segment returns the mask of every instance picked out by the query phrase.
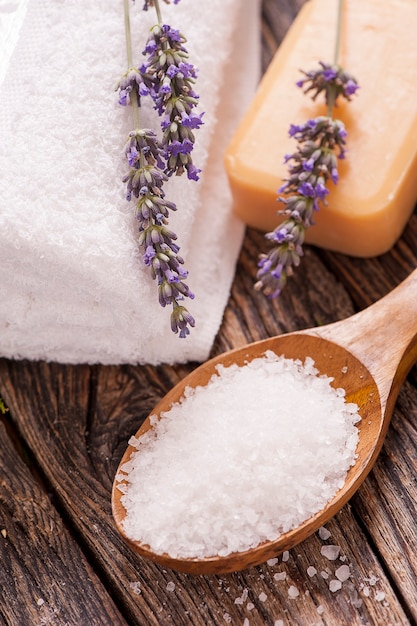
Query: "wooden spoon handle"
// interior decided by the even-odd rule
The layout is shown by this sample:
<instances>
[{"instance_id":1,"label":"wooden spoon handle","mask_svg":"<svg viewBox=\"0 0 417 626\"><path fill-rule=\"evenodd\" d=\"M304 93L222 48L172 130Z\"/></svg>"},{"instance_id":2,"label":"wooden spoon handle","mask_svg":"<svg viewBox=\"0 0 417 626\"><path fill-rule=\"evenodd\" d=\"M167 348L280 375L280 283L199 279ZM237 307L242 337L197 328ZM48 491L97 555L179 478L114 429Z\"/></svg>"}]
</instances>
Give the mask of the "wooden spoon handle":
<instances>
[{"instance_id":1,"label":"wooden spoon handle","mask_svg":"<svg viewBox=\"0 0 417 626\"><path fill-rule=\"evenodd\" d=\"M380 392L382 408L385 408L390 394L395 397L409 370L417 360L417 270L414 270L398 287L371 306L345 320L306 332L325 338L346 348L366 366L376 381Z\"/></svg>"}]
</instances>

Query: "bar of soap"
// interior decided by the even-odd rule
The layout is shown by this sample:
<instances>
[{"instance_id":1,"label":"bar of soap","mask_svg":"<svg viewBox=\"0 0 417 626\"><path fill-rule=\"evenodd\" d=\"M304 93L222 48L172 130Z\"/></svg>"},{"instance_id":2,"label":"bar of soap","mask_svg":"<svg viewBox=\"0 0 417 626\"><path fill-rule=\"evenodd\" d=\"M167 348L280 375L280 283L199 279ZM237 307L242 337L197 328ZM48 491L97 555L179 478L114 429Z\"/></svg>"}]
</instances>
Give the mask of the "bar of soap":
<instances>
[{"instance_id":1,"label":"bar of soap","mask_svg":"<svg viewBox=\"0 0 417 626\"><path fill-rule=\"evenodd\" d=\"M322 205L315 217L315 224L307 232L306 241L324 248L359 257L376 256L389 250L399 237L415 206L417 193L417 3L413 0L344 0L340 64L356 78L361 87L350 102L340 101L334 115L343 121L348 132L346 160L339 160L339 183L329 183L328 207ZM237 129L226 151L225 164L232 192L235 213L248 225L264 231L272 231L282 218L276 214L283 205L277 202L277 190L288 173L283 156L295 151L298 142L287 135L290 123L299 124L327 112L322 93L315 102L294 84L302 77L300 70L317 69L319 60L332 63L337 16L337 2L333 0L311 0L303 6L271 63L246 114Z\"/></svg>"}]
</instances>

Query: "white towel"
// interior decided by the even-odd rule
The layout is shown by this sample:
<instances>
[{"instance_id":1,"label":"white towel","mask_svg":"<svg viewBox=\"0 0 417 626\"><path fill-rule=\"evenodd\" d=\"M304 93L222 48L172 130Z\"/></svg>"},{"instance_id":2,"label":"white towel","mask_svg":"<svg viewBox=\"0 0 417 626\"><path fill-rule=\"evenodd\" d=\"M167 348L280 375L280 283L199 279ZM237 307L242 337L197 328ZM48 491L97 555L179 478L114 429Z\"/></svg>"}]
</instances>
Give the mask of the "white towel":
<instances>
[{"instance_id":1,"label":"white towel","mask_svg":"<svg viewBox=\"0 0 417 626\"><path fill-rule=\"evenodd\" d=\"M244 227L231 213L231 197L223 165L223 151L256 88L259 72L259 0L227 0L182 0L178 5L161 3L164 21L185 34L191 62L200 69L196 89L201 95L197 113L205 110L204 125L197 132L193 161L204 171L198 183L175 176L166 186L167 198L176 202L179 210L170 217L170 226L176 233L189 275L186 281L196 298L184 303L197 321L188 338L181 339L170 330L170 307L159 307L156 285L143 265L136 243L137 226L121 180L126 170L123 149L127 134L133 127L130 107L119 107L114 87L127 66L125 48L122 0L22 0L0 5L0 16L8 27L5 11L17 6L27 8L13 54L7 58L16 37L8 36L8 50L1 46L0 89L0 356L74 363L148 363L201 361L207 358L226 306ZM131 8L134 58L138 65L143 62L142 51L147 34L155 20L153 9L143 13L141 0ZM150 105L141 110L141 125L156 128L160 123Z\"/></svg>"}]
</instances>

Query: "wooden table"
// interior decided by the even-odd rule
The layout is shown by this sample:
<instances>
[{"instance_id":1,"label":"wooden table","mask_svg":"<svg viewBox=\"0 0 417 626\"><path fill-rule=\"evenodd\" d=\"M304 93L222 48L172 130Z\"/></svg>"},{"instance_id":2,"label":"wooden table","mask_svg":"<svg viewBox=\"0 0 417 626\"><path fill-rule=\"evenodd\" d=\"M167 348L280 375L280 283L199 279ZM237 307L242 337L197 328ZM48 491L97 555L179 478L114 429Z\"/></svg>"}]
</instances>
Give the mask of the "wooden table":
<instances>
[{"instance_id":1,"label":"wooden table","mask_svg":"<svg viewBox=\"0 0 417 626\"><path fill-rule=\"evenodd\" d=\"M172 625L316 625L402 624L417 623L417 533L416 529L417 467L417 370L412 371L402 389L384 448L372 472L353 500L326 526L331 535L327 540L315 534L283 558L243 572L222 576L190 576L166 570L133 554L116 531L111 515L110 495L113 478L127 441L162 395L197 364L162 366L74 366L2 359L0 363L0 392L9 409L0 422L0 625L21 626L49 624L63 626ZM356 259L308 247L301 266L279 300L271 302L253 290L258 250L265 245L261 233L247 231L223 324L213 347L212 355L257 339L341 319L381 298L417 266L417 218L414 214L397 246L390 252L376 259ZM303 0L263 0L263 64L265 68ZM350 578L332 592L336 570L344 564L350 567ZM330 562L321 552L322 545L340 545L340 558Z\"/></svg>"}]
</instances>

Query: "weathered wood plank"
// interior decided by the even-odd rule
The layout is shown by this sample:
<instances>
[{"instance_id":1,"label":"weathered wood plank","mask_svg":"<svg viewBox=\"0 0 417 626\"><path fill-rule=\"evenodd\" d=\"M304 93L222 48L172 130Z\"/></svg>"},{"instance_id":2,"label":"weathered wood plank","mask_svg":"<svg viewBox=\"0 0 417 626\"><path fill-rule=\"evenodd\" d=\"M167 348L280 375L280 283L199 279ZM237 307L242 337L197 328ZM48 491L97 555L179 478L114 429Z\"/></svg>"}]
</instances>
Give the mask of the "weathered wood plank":
<instances>
[{"instance_id":1,"label":"weathered wood plank","mask_svg":"<svg viewBox=\"0 0 417 626\"><path fill-rule=\"evenodd\" d=\"M89 442L79 434L87 432L87 407L91 407L85 390L87 386L78 381L84 368L39 364L21 364L2 361L0 365L0 374L15 421L27 444L31 448L58 502L72 526L74 536L85 545L108 589L112 591L126 618L134 624L223 624L228 614L234 623L242 623L245 617L250 617L250 624L274 624L273 620L291 618L290 623L335 623L341 613L350 624L385 623L389 614L391 624L407 624L406 617L376 556L365 540L349 509L345 509L329 526L333 541L340 545L347 564L352 567L352 579L336 594L329 590L328 581L319 574L311 579L306 573L307 567L313 565L320 571L330 570L331 576L337 568L320 554L321 541L316 535L291 552L290 561L272 566L267 565L224 577L193 577L162 570L157 566L144 561L126 549L114 529L109 508L111 479L123 447L120 443L136 430L137 424L131 424L136 409L139 416L143 408L142 387L134 384L138 368L125 368L124 376L115 368L98 368L94 416L89 418ZM370 572L379 578L378 590L384 590L389 607L362 593ZM289 599L288 590L293 584L301 594L295 599ZM285 581L276 580L273 575L284 570L287 576ZM113 437L116 432L119 452L115 455ZM101 369L103 373L104 392L101 396ZM320 605L324 608L323 618L316 610ZM89 452L95 448L94 463ZM352 605L352 598L358 600L358 606ZM240 598L243 604L234 604ZM255 605L249 611L248 603Z\"/></svg>"},{"instance_id":2,"label":"weathered wood plank","mask_svg":"<svg viewBox=\"0 0 417 626\"><path fill-rule=\"evenodd\" d=\"M272 57L302 5L304 4L305 0L280 0L279 2L267 1L262 1L262 68L265 71L270 62Z\"/></svg>"},{"instance_id":3,"label":"weathered wood plank","mask_svg":"<svg viewBox=\"0 0 417 626\"><path fill-rule=\"evenodd\" d=\"M194 578L164 571L132 554L122 544L112 525L109 508L110 487L113 475L127 440L158 399L189 366L183 366L180 373L173 368L127 367L93 368L26 363L22 364L3 361L0 371L17 426L42 467L65 513L94 556L100 572L133 623L168 623L169 615L175 618L175 623L223 623L225 614L242 621L249 613L252 624L265 624L276 614L290 615L294 623L320 619L316 606L324 606L327 620L337 620L340 610L350 624L360 624L365 620L383 623L387 617L387 607L370 596L361 595L369 571L379 578L388 602L391 623L406 624L407 619L376 556L361 537L360 529L349 514L349 524L334 522L333 534L354 571L356 585L352 582L336 595L330 591L324 578L312 580L305 574L308 563L324 570L330 565L320 554L317 539L313 537L293 552L292 561L282 565L288 576L286 583L279 585L268 566L218 579L211 577ZM250 340L258 331L259 318L279 325L283 319L285 325L314 324L321 298L316 302L311 295L319 288L324 296L335 291L335 280L312 254L305 271L318 275L305 286L301 276L294 280L294 290L300 290L298 306L293 306L294 294L277 302L261 299L256 307L246 307L241 299L242 284L235 285L228 309L233 310L236 323L243 314ZM241 605L234 602L242 597L243 589L247 589L254 607L248 614L247 600ZM288 587L293 583L301 592L298 600L288 599ZM345 293L340 288L341 312L350 306ZM249 265L246 243L240 262L246 269ZM334 313L327 300L320 314ZM252 280L250 273L238 271L244 282ZM357 594L362 606L351 605ZM176 593L167 589L168 582L174 583ZM259 600L259 594L266 594L266 601ZM340 519L347 519L344 511ZM52 452L52 465L48 464Z\"/></svg>"},{"instance_id":4,"label":"weathered wood plank","mask_svg":"<svg viewBox=\"0 0 417 626\"><path fill-rule=\"evenodd\" d=\"M417 267L417 216L415 212L411 217L401 238L389 252L379 257L367 259L348 257L344 255L321 250L315 250L327 268L345 288L352 300L355 310L361 310L385 295L409 275Z\"/></svg>"},{"instance_id":5,"label":"weathered wood plank","mask_svg":"<svg viewBox=\"0 0 417 626\"><path fill-rule=\"evenodd\" d=\"M402 598L413 621L417 623L417 535L416 530L417 508L416 500L417 486L417 390L407 382L400 395L396 411L393 417L387 439L374 470L354 499L354 507L364 526L366 532L376 547L384 562L384 566L396 586L398 595Z\"/></svg>"},{"instance_id":6,"label":"weathered wood plank","mask_svg":"<svg viewBox=\"0 0 417 626\"><path fill-rule=\"evenodd\" d=\"M222 328L213 347L212 356L233 347L238 347L250 342L284 333L325 324L345 318L354 312L351 300L343 286L326 268L313 248L306 248L303 260L295 275L289 279L289 288L284 289L279 299L271 300L255 290L257 258L260 252L267 249L263 234L253 229L248 229L243 245L228 307L225 312Z\"/></svg>"},{"instance_id":7,"label":"weathered wood plank","mask_svg":"<svg viewBox=\"0 0 417 626\"><path fill-rule=\"evenodd\" d=\"M4 624L20 626L26 624L57 624L125 625L125 621L115 606L113 601L86 559L79 545L75 542L50 500L49 495L17 455L13 444L7 434L4 424L0 423L0 597L0 618Z\"/></svg>"},{"instance_id":8,"label":"weathered wood plank","mask_svg":"<svg viewBox=\"0 0 417 626\"><path fill-rule=\"evenodd\" d=\"M412 373L400 397L386 444L375 468L355 498L327 526L332 536L326 541L315 535L290 552L288 560L221 577L194 577L163 570L130 552L115 530L110 511L110 490L114 474L128 440L162 395L195 365L148 367L93 367L6 361L0 359L0 391L11 409L10 424L15 441L4 435L0 440L0 526L7 534L0 537L1 581L0 623L15 625L44 623L109 624L191 625L243 624L246 617L251 626L272 625L281 618L284 624L387 624L404 625L417 622L415 505L417 495L416 374ZM248 230L223 324L212 351L212 355L257 339L341 319L381 297L416 266L417 220L414 215L396 249L379 259L354 259L308 247L302 264L279 300L271 302L253 290L257 255L265 245L262 234ZM303 0L263 0L263 64L264 70ZM19 458L19 436L53 499L47 497L45 487ZM349 564L351 575L336 592L328 588L338 566ZM331 543L340 546L343 560L330 561L320 553L322 545ZM290 599L288 592L292 584L300 595ZM45 611L36 603L42 589ZM314 566L318 572L309 577L307 567Z\"/></svg>"}]
</instances>

